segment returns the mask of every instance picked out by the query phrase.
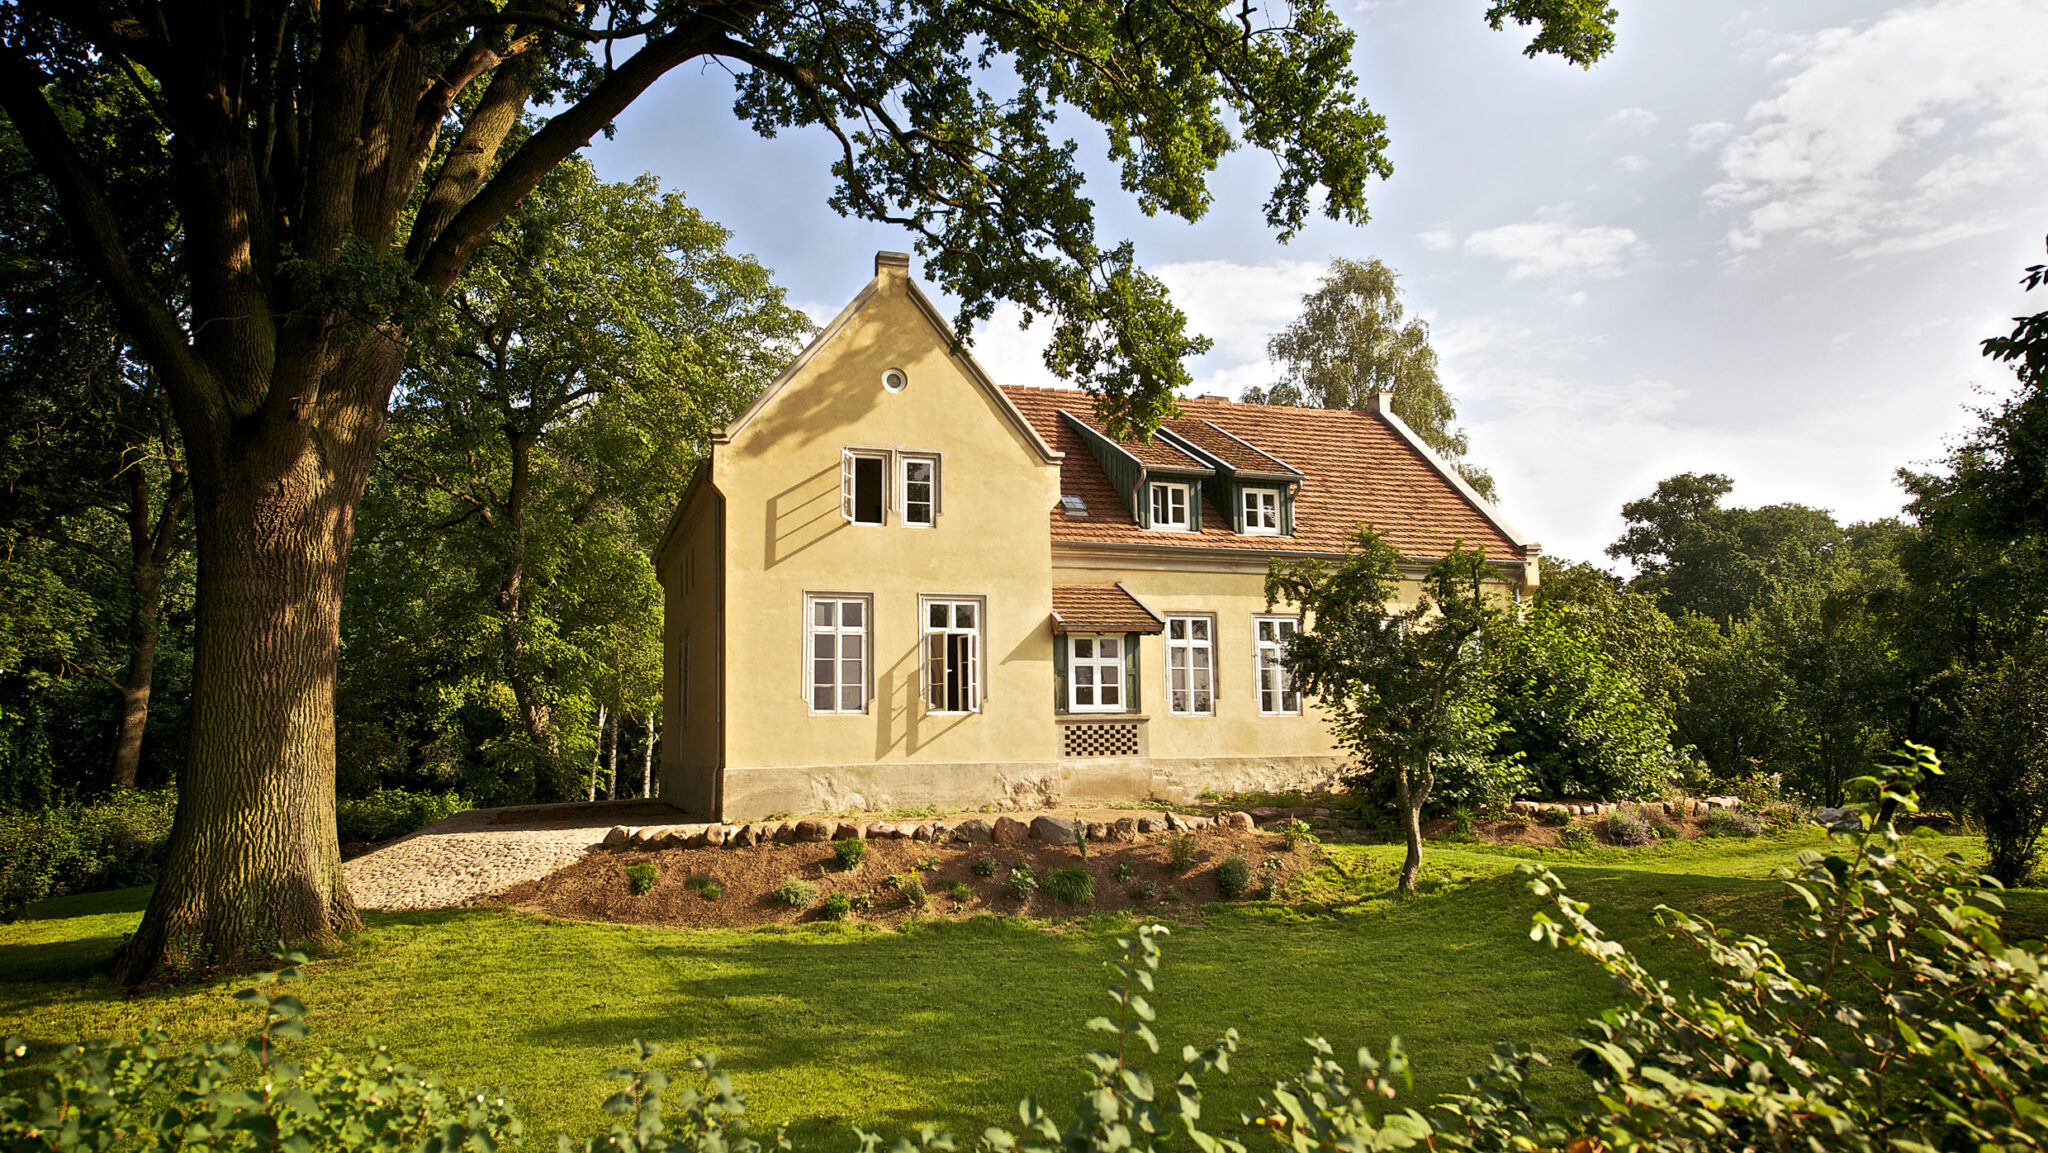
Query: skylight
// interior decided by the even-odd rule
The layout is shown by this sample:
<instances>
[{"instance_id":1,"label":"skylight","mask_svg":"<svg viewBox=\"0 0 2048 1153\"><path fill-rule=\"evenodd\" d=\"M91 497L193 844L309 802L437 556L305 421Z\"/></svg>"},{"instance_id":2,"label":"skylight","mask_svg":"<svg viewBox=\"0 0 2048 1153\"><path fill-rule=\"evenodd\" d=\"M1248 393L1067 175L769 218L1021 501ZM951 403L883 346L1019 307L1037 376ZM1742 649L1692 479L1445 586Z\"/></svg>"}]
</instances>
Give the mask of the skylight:
<instances>
[{"instance_id":1,"label":"skylight","mask_svg":"<svg viewBox=\"0 0 2048 1153\"><path fill-rule=\"evenodd\" d=\"M1063 494L1062 501L1065 512L1070 515L1084 517L1088 515L1088 511L1084 498L1078 495L1070 494Z\"/></svg>"}]
</instances>

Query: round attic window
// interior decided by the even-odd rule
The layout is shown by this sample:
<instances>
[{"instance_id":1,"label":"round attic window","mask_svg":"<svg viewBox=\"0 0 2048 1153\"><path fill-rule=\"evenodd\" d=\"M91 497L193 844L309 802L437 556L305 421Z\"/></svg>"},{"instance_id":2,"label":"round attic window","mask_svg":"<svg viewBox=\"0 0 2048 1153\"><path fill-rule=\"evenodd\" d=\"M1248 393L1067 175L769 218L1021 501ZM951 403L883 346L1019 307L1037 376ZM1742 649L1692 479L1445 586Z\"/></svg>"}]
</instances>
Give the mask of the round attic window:
<instances>
[{"instance_id":1,"label":"round attic window","mask_svg":"<svg viewBox=\"0 0 2048 1153\"><path fill-rule=\"evenodd\" d=\"M885 389L893 394L903 391L908 383L906 374L902 370L893 368L882 373L882 382Z\"/></svg>"}]
</instances>

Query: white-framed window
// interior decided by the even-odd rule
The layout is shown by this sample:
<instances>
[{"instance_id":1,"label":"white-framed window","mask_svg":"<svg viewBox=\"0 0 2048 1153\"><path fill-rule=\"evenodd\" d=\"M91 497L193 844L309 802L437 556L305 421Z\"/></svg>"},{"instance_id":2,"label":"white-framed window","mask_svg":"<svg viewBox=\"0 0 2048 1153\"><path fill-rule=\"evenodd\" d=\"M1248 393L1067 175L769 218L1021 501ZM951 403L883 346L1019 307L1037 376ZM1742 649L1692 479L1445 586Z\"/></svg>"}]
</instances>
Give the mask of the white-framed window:
<instances>
[{"instance_id":1,"label":"white-framed window","mask_svg":"<svg viewBox=\"0 0 2048 1153\"><path fill-rule=\"evenodd\" d=\"M980 649L983 605L976 599L921 598L923 634L922 660L926 710L931 714L964 714L978 712L982 697Z\"/></svg>"},{"instance_id":2,"label":"white-framed window","mask_svg":"<svg viewBox=\"0 0 2048 1153\"><path fill-rule=\"evenodd\" d=\"M840 594L814 594L806 597L806 695L813 714L858 714L867 711L871 615L869 597Z\"/></svg>"},{"instance_id":3,"label":"white-framed window","mask_svg":"<svg viewBox=\"0 0 2048 1153\"><path fill-rule=\"evenodd\" d=\"M844 449L841 461L841 510L843 519L856 525L881 525L885 523L887 453Z\"/></svg>"},{"instance_id":4,"label":"white-framed window","mask_svg":"<svg viewBox=\"0 0 2048 1153\"><path fill-rule=\"evenodd\" d=\"M1280 508L1280 495L1277 489L1249 488L1242 489L1242 497L1244 533L1248 535L1279 535L1281 531Z\"/></svg>"},{"instance_id":5,"label":"white-framed window","mask_svg":"<svg viewBox=\"0 0 2048 1153\"><path fill-rule=\"evenodd\" d=\"M1150 527L1155 530L1190 531L1190 486L1184 483L1152 482L1149 486L1149 497L1151 509Z\"/></svg>"},{"instance_id":6,"label":"white-framed window","mask_svg":"<svg viewBox=\"0 0 2048 1153\"><path fill-rule=\"evenodd\" d=\"M903 523L907 526L930 527L934 525L939 507L939 460L933 456L904 455L898 458L899 487L898 498Z\"/></svg>"},{"instance_id":7,"label":"white-framed window","mask_svg":"<svg viewBox=\"0 0 2048 1153\"><path fill-rule=\"evenodd\" d=\"M1069 711L1125 711L1125 644L1122 636L1077 634L1069 637L1068 681L1069 689Z\"/></svg>"},{"instance_id":8,"label":"white-framed window","mask_svg":"<svg viewBox=\"0 0 2048 1153\"><path fill-rule=\"evenodd\" d=\"M1255 639L1259 712L1271 715L1297 714L1301 713L1301 698L1293 683L1293 677L1284 666L1282 659L1287 643L1298 631L1299 619L1288 617L1256 617L1255 622Z\"/></svg>"},{"instance_id":9,"label":"white-framed window","mask_svg":"<svg viewBox=\"0 0 2048 1153\"><path fill-rule=\"evenodd\" d=\"M1214 716L1214 622L1211 616L1168 616L1166 641L1168 710L1172 715Z\"/></svg>"}]
</instances>

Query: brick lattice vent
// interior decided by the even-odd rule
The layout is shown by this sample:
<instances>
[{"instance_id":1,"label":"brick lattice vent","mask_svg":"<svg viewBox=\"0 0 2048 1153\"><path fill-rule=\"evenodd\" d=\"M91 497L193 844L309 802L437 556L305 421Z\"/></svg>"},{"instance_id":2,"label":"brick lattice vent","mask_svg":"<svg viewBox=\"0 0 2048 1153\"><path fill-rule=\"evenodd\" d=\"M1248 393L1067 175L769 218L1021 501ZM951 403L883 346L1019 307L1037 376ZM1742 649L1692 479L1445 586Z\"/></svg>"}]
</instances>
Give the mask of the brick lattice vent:
<instances>
[{"instance_id":1,"label":"brick lattice vent","mask_svg":"<svg viewBox=\"0 0 2048 1153\"><path fill-rule=\"evenodd\" d=\"M1063 731L1063 756L1070 758L1136 756L1139 752L1139 726L1135 723L1068 724Z\"/></svg>"}]
</instances>

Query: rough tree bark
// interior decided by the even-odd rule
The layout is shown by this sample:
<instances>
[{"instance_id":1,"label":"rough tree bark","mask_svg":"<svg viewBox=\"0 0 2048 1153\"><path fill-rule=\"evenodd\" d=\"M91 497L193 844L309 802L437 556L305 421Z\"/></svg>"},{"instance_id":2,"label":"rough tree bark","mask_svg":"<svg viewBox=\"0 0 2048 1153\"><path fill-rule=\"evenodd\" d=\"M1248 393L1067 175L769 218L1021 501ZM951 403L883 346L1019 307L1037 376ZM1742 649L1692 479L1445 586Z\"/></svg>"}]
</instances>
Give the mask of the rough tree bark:
<instances>
[{"instance_id":1,"label":"rough tree bark","mask_svg":"<svg viewBox=\"0 0 2048 1153\"><path fill-rule=\"evenodd\" d=\"M647 718L643 754L642 777L642 798L650 798L654 796L652 769L657 733L657 714L650 712Z\"/></svg>"},{"instance_id":2,"label":"rough tree bark","mask_svg":"<svg viewBox=\"0 0 2048 1153\"><path fill-rule=\"evenodd\" d=\"M1414 894L1422 861L1423 850L1420 814L1426 799L1426 792L1416 787L1406 766L1398 763L1395 767L1396 790L1406 845L1406 854L1397 887L1398 894L1409 897Z\"/></svg>"},{"instance_id":3,"label":"rough tree bark","mask_svg":"<svg viewBox=\"0 0 2048 1153\"><path fill-rule=\"evenodd\" d=\"M132 597L130 615L131 646L125 676L116 687L121 700L111 778L114 789L134 788L139 769L152 692L157 650L161 639L164 581L174 556L182 519L187 475L174 457L161 511L153 511L150 481L141 467L131 467L126 487L126 524L129 539L128 572Z\"/></svg>"}]
</instances>

